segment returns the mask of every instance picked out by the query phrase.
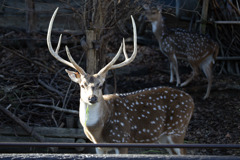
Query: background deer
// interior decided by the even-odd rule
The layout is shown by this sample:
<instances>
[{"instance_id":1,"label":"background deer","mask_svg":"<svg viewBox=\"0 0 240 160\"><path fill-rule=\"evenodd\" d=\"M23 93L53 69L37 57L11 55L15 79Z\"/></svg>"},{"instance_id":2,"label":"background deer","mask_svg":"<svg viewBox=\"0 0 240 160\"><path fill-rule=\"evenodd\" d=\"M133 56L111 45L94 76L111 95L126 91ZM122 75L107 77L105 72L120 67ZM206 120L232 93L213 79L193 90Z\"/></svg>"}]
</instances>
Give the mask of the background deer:
<instances>
[{"instance_id":1,"label":"background deer","mask_svg":"<svg viewBox=\"0 0 240 160\"><path fill-rule=\"evenodd\" d=\"M206 95L205 93L204 99L208 98L210 93L212 82L212 68L217 56L219 51L219 47L217 43L210 39L202 35L198 34L190 33L183 30L178 29L172 30L166 30L163 19L162 14L162 7L155 8L151 8L147 5L142 6L145 10L145 14L148 19L152 25L152 30L159 43L160 50L164 55L168 57L170 64L170 83L174 82L174 75L176 75L176 79L177 81L176 86L186 86L190 82L191 82L193 78L199 74L199 68L201 68L206 76L208 81L208 85ZM177 58L185 59L189 62L191 67L193 71L191 77L185 81L186 82L181 83L178 71L178 65Z\"/></svg>"},{"instance_id":2,"label":"background deer","mask_svg":"<svg viewBox=\"0 0 240 160\"><path fill-rule=\"evenodd\" d=\"M66 70L71 80L79 84L81 89L80 94L80 121L87 137L94 143L149 143L158 142L174 144L177 143L183 143L185 134L194 108L194 102L190 95L182 91L166 87L158 87L145 89L130 93L102 95L102 87L108 71L114 69L122 67L132 62L136 56L137 52L137 39L135 22L131 16L133 26L134 38L134 51L129 59L126 52L124 40L114 58L103 68L96 74L90 75L86 73L81 67L77 65L70 54L68 47L66 45L66 50L69 61L64 60L57 54L60 47L61 40L61 36L60 36L56 51L52 48L51 39L51 32L53 23L58 9L56 9L50 21L47 37L47 42L50 53L58 60L76 70L76 72ZM127 148L96 148L96 153L101 154L106 153L110 150L115 149L115 153L129 153ZM123 48L125 59L126 60L118 64L115 64L122 51ZM180 154L184 151L176 148L174 149L169 149L169 152L175 154Z\"/></svg>"}]
</instances>

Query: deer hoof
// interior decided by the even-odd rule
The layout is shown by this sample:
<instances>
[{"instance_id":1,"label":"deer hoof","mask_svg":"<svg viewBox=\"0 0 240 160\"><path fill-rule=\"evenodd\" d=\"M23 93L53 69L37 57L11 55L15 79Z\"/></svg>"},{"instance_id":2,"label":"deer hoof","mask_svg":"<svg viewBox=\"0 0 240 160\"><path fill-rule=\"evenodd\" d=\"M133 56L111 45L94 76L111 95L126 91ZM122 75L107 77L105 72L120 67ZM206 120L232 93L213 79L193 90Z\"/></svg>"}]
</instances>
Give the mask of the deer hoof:
<instances>
[{"instance_id":1,"label":"deer hoof","mask_svg":"<svg viewBox=\"0 0 240 160\"><path fill-rule=\"evenodd\" d=\"M209 96L210 95L205 95L203 98L203 100L206 100Z\"/></svg>"}]
</instances>

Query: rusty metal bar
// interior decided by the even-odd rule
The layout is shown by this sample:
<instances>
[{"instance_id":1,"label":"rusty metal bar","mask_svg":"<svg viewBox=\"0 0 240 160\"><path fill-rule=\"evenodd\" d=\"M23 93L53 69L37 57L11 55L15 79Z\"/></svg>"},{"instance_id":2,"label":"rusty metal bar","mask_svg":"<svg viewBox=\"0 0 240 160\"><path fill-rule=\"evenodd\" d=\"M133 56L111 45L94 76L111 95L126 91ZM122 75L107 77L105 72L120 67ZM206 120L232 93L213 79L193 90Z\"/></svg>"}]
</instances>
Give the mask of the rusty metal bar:
<instances>
[{"instance_id":1,"label":"rusty metal bar","mask_svg":"<svg viewBox=\"0 0 240 160\"><path fill-rule=\"evenodd\" d=\"M9 160L17 159L18 160L46 160L44 159L51 160L60 160L58 159L65 160L70 160L74 159L89 160L239 160L240 158L239 156L216 156L196 155L186 155L182 156L172 155L150 154L152 155L138 154L122 154L118 155L114 154L105 154L101 155L97 154L46 154L42 153L40 154L0 154L0 159Z\"/></svg>"},{"instance_id":2,"label":"rusty metal bar","mask_svg":"<svg viewBox=\"0 0 240 160\"><path fill-rule=\"evenodd\" d=\"M65 147L104 147L117 148L121 147L130 148L215 148L236 149L240 149L240 144L161 144L141 143L101 143L97 144L89 143L63 143L43 142L0 142L0 147Z\"/></svg>"},{"instance_id":3,"label":"rusty metal bar","mask_svg":"<svg viewBox=\"0 0 240 160\"><path fill-rule=\"evenodd\" d=\"M218 57L216 58L218 62L219 61L239 61L240 60L240 56L233 56L229 57Z\"/></svg>"}]
</instances>

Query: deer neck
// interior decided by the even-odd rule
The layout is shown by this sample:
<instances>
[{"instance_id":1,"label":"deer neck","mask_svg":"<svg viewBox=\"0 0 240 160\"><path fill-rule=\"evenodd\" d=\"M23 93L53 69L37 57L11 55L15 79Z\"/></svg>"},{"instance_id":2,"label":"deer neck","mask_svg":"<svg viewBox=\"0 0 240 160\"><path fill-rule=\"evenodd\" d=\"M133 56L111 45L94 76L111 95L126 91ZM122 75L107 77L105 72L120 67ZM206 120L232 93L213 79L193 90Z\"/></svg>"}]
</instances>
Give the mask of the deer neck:
<instances>
[{"instance_id":1,"label":"deer neck","mask_svg":"<svg viewBox=\"0 0 240 160\"><path fill-rule=\"evenodd\" d=\"M108 112L106 110L108 109L106 104L103 98L101 98L97 103L93 104L89 104L85 102L81 99L80 100L80 112L79 114L81 123L83 126L84 127L92 127L104 125L105 120L106 121L108 114Z\"/></svg>"},{"instance_id":2,"label":"deer neck","mask_svg":"<svg viewBox=\"0 0 240 160\"><path fill-rule=\"evenodd\" d=\"M152 31L157 39L159 43L159 44L161 47L161 43L163 39L165 34L166 34L164 28L164 22L161 16L155 21L151 22L152 26Z\"/></svg>"},{"instance_id":3,"label":"deer neck","mask_svg":"<svg viewBox=\"0 0 240 160\"><path fill-rule=\"evenodd\" d=\"M85 102L81 99L80 100L80 111L79 113L80 121L84 129L84 131L87 136L91 141L95 143L102 142L102 136L101 136L104 125L108 119L110 114L109 115L109 110L107 105L103 98L102 98L96 103L91 105Z\"/></svg>"}]
</instances>

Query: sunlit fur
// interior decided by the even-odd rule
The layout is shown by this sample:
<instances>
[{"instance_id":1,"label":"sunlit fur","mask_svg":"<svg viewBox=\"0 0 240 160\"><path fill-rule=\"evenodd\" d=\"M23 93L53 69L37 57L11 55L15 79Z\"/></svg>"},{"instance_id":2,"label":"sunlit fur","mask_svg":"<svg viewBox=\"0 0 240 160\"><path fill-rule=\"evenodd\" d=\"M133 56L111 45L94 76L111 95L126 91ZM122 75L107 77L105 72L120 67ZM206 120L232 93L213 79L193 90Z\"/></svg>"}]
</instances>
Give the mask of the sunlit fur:
<instances>
[{"instance_id":1,"label":"sunlit fur","mask_svg":"<svg viewBox=\"0 0 240 160\"><path fill-rule=\"evenodd\" d=\"M184 139L188 125L192 115L194 107L194 102L190 95L182 91L167 87L158 87L148 88L129 93L117 94L102 95L101 87L99 87L104 81L106 75L94 76L89 75L85 76L75 76L80 73L68 71L69 77L80 85L81 90L80 94L84 96L80 98L80 121L88 138L95 143L170 143L168 144L184 143ZM116 153L127 153L128 149L126 148L97 148L96 153L106 153L111 150L115 150ZM174 148L172 149L167 149L170 154L183 154L185 150ZM97 96L98 101L93 104L89 103L87 96ZM86 114L87 107L89 107L88 114Z\"/></svg>"}]
</instances>

